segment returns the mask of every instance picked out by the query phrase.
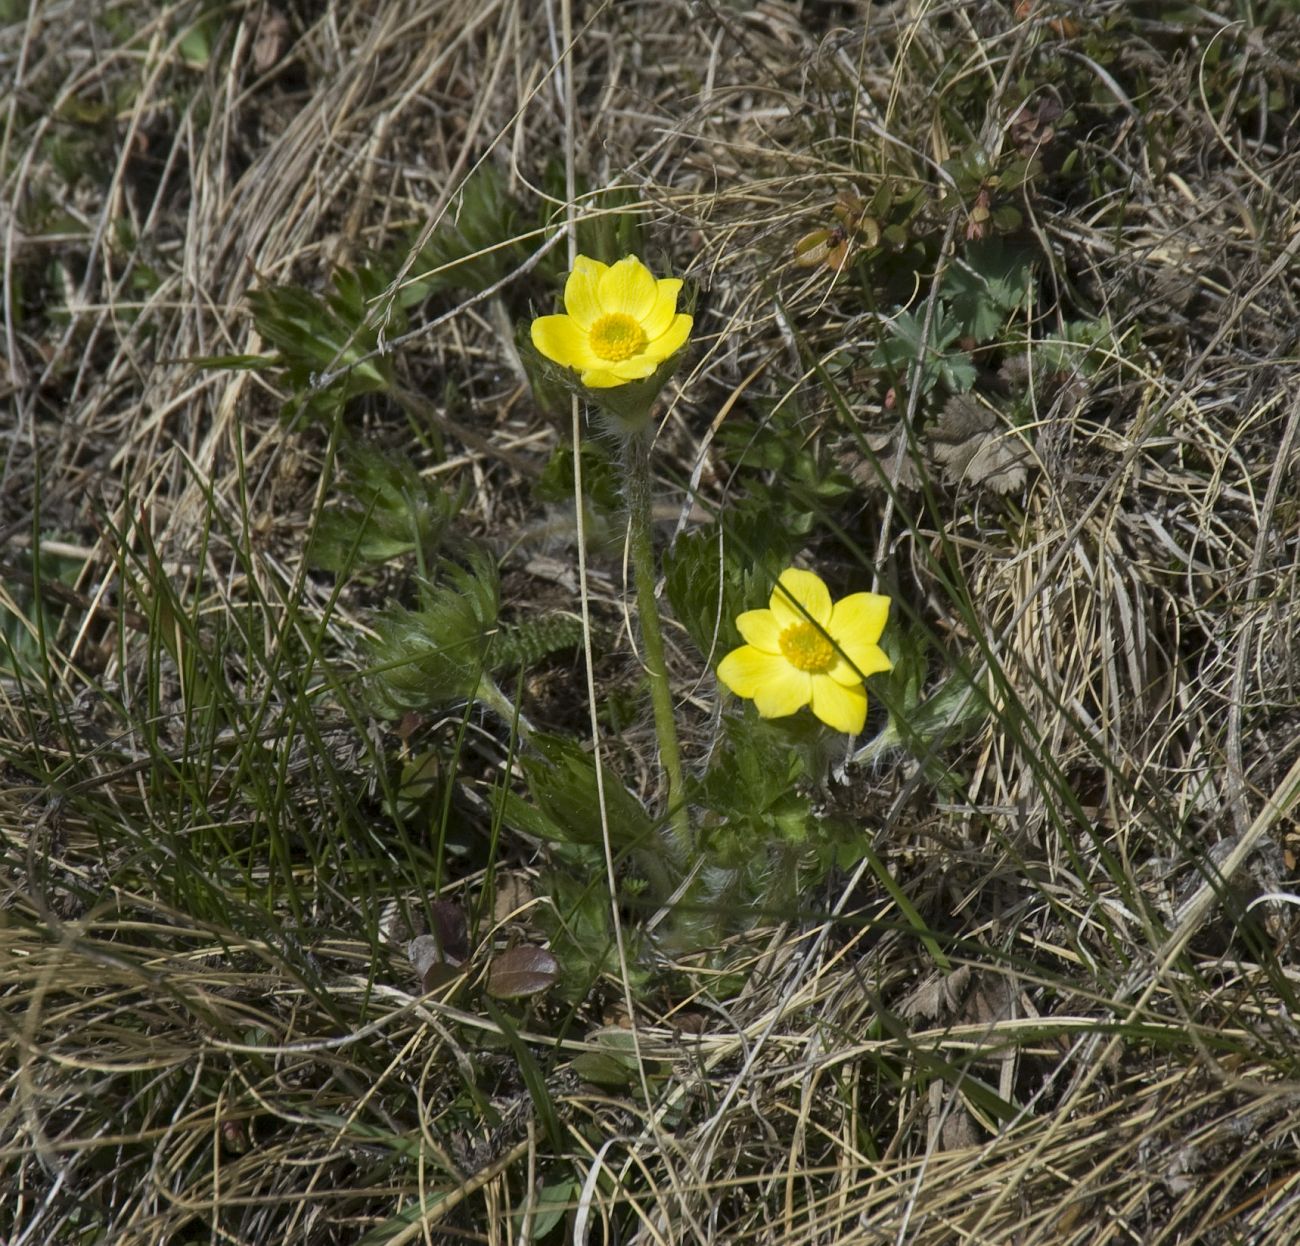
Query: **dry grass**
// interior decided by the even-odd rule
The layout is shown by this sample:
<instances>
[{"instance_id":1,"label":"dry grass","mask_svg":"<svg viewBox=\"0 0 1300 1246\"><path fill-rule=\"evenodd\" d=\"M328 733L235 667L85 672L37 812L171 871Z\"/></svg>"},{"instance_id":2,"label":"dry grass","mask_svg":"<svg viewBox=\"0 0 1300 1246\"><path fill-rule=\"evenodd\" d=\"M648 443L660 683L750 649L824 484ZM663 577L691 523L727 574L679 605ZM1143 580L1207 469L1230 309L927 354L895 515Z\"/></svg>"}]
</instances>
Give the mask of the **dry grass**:
<instances>
[{"instance_id":1,"label":"dry grass","mask_svg":"<svg viewBox=\"0 0 1300 1246\"><path fill-rule=\"evenodd\" d=\"M1287 4L1119 5L713 3L575 4L566 64L561 0L396 0L383 4L0 4L0 52L12 81L0 150L5 307L0 604L7 612L1 693L0 1223L9 1243L520 1241L564 1204L549 1242L1287 1243L1297 1207L1295 898L1300 510L1297 506L1300 21ZM931 766L894 751L817 798L861 826L874 854L831 878L799 918L737 933L724 951L664 961L635 1002L640 1069L624 1089L597 1089L571 1066L628 1021L614 981L578 1004L506 1013L417 991L388 910L436 887L478 906L485 945L526 932L542 853L517 836L484 869L388 817L399 742L359 712L345 690L376 604L396 590L396 572L337 586L302 557L332 483L338 434L285 426L265 373L195 368L195 357L262 352L247 295L276 281L323 287L329 272L431 237L474 167L489 162L537 217L550 159L595 188L624 184L655 259L697 284L697 341L655 452L672 516L694 477L702 506L725 513L743 488L709 431L761 425L791 395L797 440L871 480L820 553L880 570L931 655L931 686L965 668L993 706L974 732L929 740ZM1013 103L1071 92L1075 120L1043 150L1092 171L1022 198L1041 296L1019 332L1032 353L1082 309L1112 324L1098 372L1041 399L1025 484L1005 497L934 475L921 490L884 488L862 445L895 433L905 412L866 363L884 328L851 272L793 265L794 241L831 218L835 195L892 177L921 188L948 264L966 222L938 207L942 162L972 143L1011 149ZM571 600L572 545L537 547L533 478L568 435L529 396L507 327L541 292L526 264L496 291L425 308L393 357L402 386L433 403L435 426L416 433L396 403L374 396L349 407L352 432L466 491L460 523L502 551L509 608ZM491 723L456 713L421 727L460 772L437 831L457 845L493 834L492 794L510 778L511 753ZM684 633L671 633L689 756L703 757L716 730L714 684ZM553 730L587 723L577 666L527 671L525 711ZM617 555L592 566L592 607L613 648L626 598ZM653 738L639 721L615 744L647 800L654 797ZM636 669L623 636L600 677L627 686ZM939 280L928 270L914 282L922 315ZM521 224L525 256L545 241Z\"/></svg>"}]
</instances>

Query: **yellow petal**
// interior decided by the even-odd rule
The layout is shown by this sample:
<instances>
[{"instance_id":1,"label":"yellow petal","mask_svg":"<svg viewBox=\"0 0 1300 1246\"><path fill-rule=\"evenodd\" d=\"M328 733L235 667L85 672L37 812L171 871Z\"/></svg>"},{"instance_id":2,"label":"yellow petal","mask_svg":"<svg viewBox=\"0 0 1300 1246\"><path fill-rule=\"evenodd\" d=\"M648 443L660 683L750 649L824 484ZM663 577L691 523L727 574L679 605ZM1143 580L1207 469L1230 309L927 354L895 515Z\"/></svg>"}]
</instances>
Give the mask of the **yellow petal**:
<instances>
[{"instance_id":1,"label":"yellow petal","mask_svg":"<svg viewBox=\"0 0 1300 1246\"><path fill-rule=\"evenodd\" d=\"M642 327L649 339L657 338L668 330L674 319L679 293L683 284L682 280L677 278L658 279L654 305L642 321Z\"/></svg>"},{"instance_id":2,"label":"yellow petal","mask_svg":"<svg viewBox=\"0 0 1300 1246\"><path fill-rule=\"evenodd\" d=\"M566 312L584 329L589 329L602 313L598 296L598 288L601 275L608 270L608 266L584 256L576 256L574 266L566 282L564 296Z\"/></svg>"},{"instance_id":3,"label":"yellow petal","mask_svg":"<svg viewBox=\"0 0 1300 1246\"><path fill-rule=\"evenodd\" d=\"M866 676L892 669L892 662L877 643L885 624L890 604L888 597L870 593L858 593L835 603L827 630L841 652L839 660L827 674L843 686L851 686Z\"/></svg>"},{"instance_id":4,"label":"yellow petal","mask_svg":"<svg viewBox=\"0 0 1300 1246\"><path fill-rule=\"evenodd\" d=\"M759 714L765 718L778 718L792 714L809 703L812 693L812 678L783 660L773 659L780 662L779 668L774 667L769 677L753 698Z\"/></svg>"},{"instance_id":5,"label":"yellow petal","mask_svg":"<svg viewBox=\"0 0 1300 1246\"><path fill-rule=\"evenodd\" d=\"M598 291L601 307L606 314L623 313L642 323L654 308L656 303L657 283L650 271L635 256L627 256L600 274Z\"/></svg>"},{"instance_id":6,"label":"yellow petal","mask_svg":"<svg viewBox=\"0 0 1300 1246\"><path fill-rule=\"evenodd\" d=\"M811 676L811 708L816 717L833 729L852 735L858 734L865 724L867 708L866 692L860 682L855 687L845 687L828 676Z\"/></svg>"},{"instance_id":7,"label":"yellow petal","mask_svg":"<svg viewBox=\"0 0 1300 1246\"><path fill-rule=\"evenodd\" d=\"M693 320L691 316L683 314L675 317L665 332L649 342L645 348L645 354L657 362L661 362L677 352L686 343L692 328Z\"/></svg>"},{"instance_id":8,"label":"yellow petal","mask_svg":"<svg viewBox=\"0 0 1300 1246\"><path fill-rule=\"evenodd\" d=\"M861 682L864 677L891 670L892 662L879 646L872 644L855 647L851 645L841 645L844 654L837 656L837 661L826 674L838 683L847 687Z\"/></svg>"},{"instance_id":9,"label":"yellow petal","mask_svg":"<svg viewBox=\"0 0 1300 1246\"><path fill-rule=\"evenodd\" d=\"M605 363L605 367L613 374L619 377L621 382L625 382L643 379L651 375L657 368L657 362L642 353L621 361Z\"/></svg>"},{"instance_id":10,"label":"yellow petal","mask_svg":"<svg viewBox=\"0 0 1300 1246\"><path fill-rule=\"evenodd\" d=\"M830 635L843 647L847 648L850 641L873 644L878 641L885 627L891 602L889 597L872 593L857 593L844 598L835 603L827 628Z\"/></svg>"},{"instance_id":11,"label":"yellow petal","mask_svg":"<svg viewBox=\"0 0 1300 1246\"><path fill-rule=\"evenodd\" d=\"M793 667L781 657L761 652L749 646L742 646L726 655L718 667L718 678L736 695L753 699L761 716L768 718L780 717L793 713L808 703L811 693L809 676Z\"/></svg>"},{"instance_id":12,"label":"yellow petal","mask_svg":"<svg viewBox=\"0 0 1300 1246\"><path fill-rule=\"evenodd\" d=\"M789 568L781 574L778 586L774 590L769 603L781 630L798 623L804 623L810 618L824 628L833 614L830 594L824 582L815 573Z\"/></svg>"},{"instance_id":13,"label":"yellow petal","mask_svg":"<svg viewBox=\"0 0 1300 1246\"><path fill-rule=\"evenodd\" d=\"M608 366L602 366L583 371L580 378L583 385L592 389L617 387L627 383L626 378L621 377L608 370Z\"/></svg>"},{"instance_id":14,"label":"yellow petal","mask_svg":"<svg viewBox=\"0 0 1300 1246\"><path fill-rule=\"evenodd\" d=\"M744 612L736 618L736 625L744 640L751 646L765 653L780 654L779 638L781 630L773 613L768 608Z\"/></svg>"},{"instance_id":15,"label":"yellow petal","mask_svg":"<svg viewBox=\"0 0 1300 1246\"><path fill-rule=\"evenodd\" d=\"M776 664L785 665L784 660L746 645L732 650L720 661L717 671L720 681L739 697L752 698L763 685Z\"/></svg>"},{"instance_id":16,"label":"yellow petal","mask_svg":"<svg viewBox=\"0 0 1300 1246\"><path fill-rule=\"evenodd\" d=\"M531 331L532 342L540 353L554 362L566 367L581 369L599 366L600 361L591 350L588 336L572 318L566 315L550 315L537 318L532 322Z\"/></svg>"},{"instance_id":17,"label":"yellow petal","mask_svg":"<svg viewBox=\"0 0 1300 1246\"><path fill-rule=\"evenodd\" d=\"M842 658L827 673L838 684L856 684L869 675L879 675L881 671L893 671L893 662L889 661L889 655L878 645L840 645L848 661Z\"/></svg>"}]
</instances>

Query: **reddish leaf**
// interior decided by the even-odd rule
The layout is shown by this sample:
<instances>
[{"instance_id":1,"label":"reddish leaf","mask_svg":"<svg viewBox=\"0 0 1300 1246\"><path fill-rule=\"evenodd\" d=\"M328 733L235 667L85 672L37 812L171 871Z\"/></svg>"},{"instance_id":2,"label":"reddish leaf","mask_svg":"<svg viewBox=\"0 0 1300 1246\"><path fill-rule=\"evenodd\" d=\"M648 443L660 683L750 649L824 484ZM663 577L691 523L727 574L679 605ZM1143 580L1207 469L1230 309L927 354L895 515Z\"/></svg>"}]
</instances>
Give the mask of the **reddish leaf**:
<instances>
[{"instance_id":1,"label":"reddish leaf","mask_svg":"<svg viewBox=\"0 0 1300 1246\"><path fill-rule=\"evenodd\" d=\"M449 901L435 899L430 905L432 924L431 934L436 939L444 959L456 966L468 959L467 923L463 908Z\"/></svg>"},{"instance_id":2,"label":"reddish leaf","mask_svg":"<svg viewBox=\"0 0 1300 1246\"><path fill-rule=\"evenodd\" d=\"M518 947L508 950L493 959L489 969L486 989L488 994L499 999L521 998L539 994L554 984L559 976L559 965L555 957L545 949L530 947Z\"/></svg>"},{"instance_id":3,"label":"reddish leaf","mask_svg":"<svg viewBox=\"0 0 1300 1246\"><path fill-rule=\"evenodd\" d=\"M458 963L452 963L444 955L435 936L422 935L411 940L408 946L408 957L420 978L423 992L428 992L446 984L459 975Z\"/></svg>"}]
</instances>

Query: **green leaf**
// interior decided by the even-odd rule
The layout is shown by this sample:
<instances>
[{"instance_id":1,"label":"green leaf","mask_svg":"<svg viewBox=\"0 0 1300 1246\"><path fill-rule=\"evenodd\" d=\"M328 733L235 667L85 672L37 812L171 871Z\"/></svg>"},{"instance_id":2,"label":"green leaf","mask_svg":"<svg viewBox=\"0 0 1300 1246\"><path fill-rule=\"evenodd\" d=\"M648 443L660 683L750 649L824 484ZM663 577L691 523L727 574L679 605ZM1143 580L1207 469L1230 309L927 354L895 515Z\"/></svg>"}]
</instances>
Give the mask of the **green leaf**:
<instances>
[{"instance_id":1,"label":"green leaf","mask_svg":"<svg viewBox=\"0 0 1300 1246\"><path fill-rule=\"evenodd\" d=\"M277 356L268 355L231 354L227 355L201 356L193 357L188 361L198 368L204 368L230 370L264 371L277 365Z\"/></svg>"},{"instance_id":2,"label":"green leaf","mask_svg":"<svg viewBox=\"0 0 1300 1246\"><path fill-rule=\"evenodd\" d=\"M504 176L494 164L484 163L469 175L438 227L417 255L412 271L415 278L404 284L398 300L407 310L437 291L459 288L477 294L497 283L523 260L525 252L518 240L518 206L507 190Z\"/></svg>"},{"instance_id":3,"label":"green leaf","mask_svg":"<svg viewBox=\"0 0 1300 1246\"><path fill-rule=\"evenodd\" d=\"M285 384L295 393L285 411L286 416L304 411L318 418L358 394L387 391L392 384L392 360L379 350L381 339L398 335L406 329L406 318L394 301L382 302L393 275L384 268L368 267L353 271L341 270L333 276L332 289L321 295L296 285L266 287L248 296L257 330L278 351L272 362L283 371ZM316 390L324 373L334 377L325 390Z\"/></svg>"},{"instance_id":4,"label":"green leaf","mask_svg":"<svg viewBox=\"0 0 1300 1246\"><path fill-rule=\"evenodd\" d=\"M1023 250L1007 246L1000 237L992 237L968 245L964 257L953 263L944 276L941 293L949 302L961 335L970 336L981 342L992 340L997 335L1010 313L1023 306L1028 292L1031 269L1027 254Z\"/></svg>"},{"instance_id":5,"label":"green leaf","mask_svg":"<svg viewBox=\"0 0 1300 1246\"><path fill-rule=\"evenodd\" d=\"M921 359L919 385L922 393L928 393L941 383L952 392L966 392L975 382L976 372L969 355L960 351L950 352L946 349L961 336L962 329L941 302L935 309L931 322L929 340L925 340L925 313L902 312L890 323L888 334L877 346L872 356L872 363L890 370L903 384L910 378L913 361Z\"/></svg>"},{"instance_id":6,"label":"green leaf","mask_svg":"<svg viewBox=\"0 0 1300 1246\"><path fill-rule=\"evenodd\" d=\"M701 841L717 862L732 869L761 862L766 848L775 843L800 844L808 837L811 803L795 789L808 770L804 743L808 743L808 721L770 722L748 712L728 717L724 723L724 743L713 752L709 770L692 794L692 799L712 813Z\"/></svg>"},{"instance_id":7,"label":"green leaf","mask_svg":"<svg viewBox=\"0 0 1300 1246\"><path fill-rule=\"evenodd\" d=\"M490 654L492 671L498 674L504 670L518 666L529 667L554 652L580 647L582 641L583 627L581 618L572 615L553 614L534 619L530 618L499 627Z\"/></svg>"},{"instance_id":8,"label":"green leaf","mask_svg":"<svg viewBox=\"0 0 1300 1246\"><path fill-rule=\"evenodd\" d=\"M603 863L597 850L584 849L586 863L570 873L557 870L544 873L539 881L541 891L549 896L550 903L536 908L536 919L549 940L550 947L563 968L563 976L555 992L572 1002L586 998L596 980L605 972L618 972L616 943L610 920L610 899L604 883ZM641 959L638 926L626 923L624 933L629 983L635 995L648 978L650 972Z\"/></svg>"},{"instance_id":9,"label":"green leaf","mask_svg":"<svg viewBox=\"0 0 1300 1246\"><path fill-rule=\"evenodd\" d=\"M586 441L581 448L583 488L587 503L608 515L622 510L621 480L620 471L602 442ZM573 449L566 445L558 448L551 454L533 487L533 496L543 503L572 503L574 495L573 480Z\"/></svg>"},{"instance_id":10,"label":"green leaf","mask_svg":"<svg viewBox=\"0 0 1300 1246\"><path fill-rule=\"evenodd\" d=\"M770 504L765 497L753 506L742 505L727 514L719 525L683 534L665 555L665 590L674 612L702 654L718 661L727 651L742 642L733 620L744 611L766 605L781 570L788 566L798 537L787 525L772 523Z\"/></svg>"},{"instance_id":11,"label":"green leaf","mask_svg":"<svg viewBox=\"0 0 1300 1246\"><path fill-rule=\"evenodd\" d=\"M409 459L400 459L361 447L347 455L341 483L346 496L324 512L312 536L308 556L313 565L334 572L345 572L358 562L366 564L380 563L419 550L423 561L432 559L452 519L459 509L461 500L448 494L440 485L424 480Z\"/></svg>"},{"instance_id":12,"label":"green leaf","mask_svg":"<svg viewBox=\"0 0 1300 1246\"><path fill-rule=\"evenodd\" d=\"M572 1180L565 1180L554 1183L544 1184L537 1191L532 1203L531 1220L527 1222L529 1236L525 1240L523 1233L526 1226L526 1211L522 1208L513 1213L517 1241L539 1242L563 1222L568 1212L575 1206L581 1190L580 1184Z\"/></svg>"},{"instance_id":13,"label":"green leaf","mask_svg":"<svg viewBox=\"0 0 1300 1246\"><path fill-rule=\"evenodd\" d=\"M409 710L421 710L473 697L478 690L499 606L499 583L494 562L485 554L473 553L468 568L444 563L442 583L426 589L419 610L391 606L377 619L375 639L370 642L370 700L377 715L395 718Z\"/></svg>"},{"instance_id":14,"label":"green leaf","mask_svg":"<svg viewBox=\"0 0 1300 1246\"><path fill-rule=\"evenodd\" d=\"M603 841L595 767L591 755L576 741L535 731L530 738L530 751L519 759L536 810L522 816L518 804L506 803L506 818L515 820L520 829L559 842L599 846ZM653 841L654 825L637 798L624 787L607 763L603 770L603 788L611 838L616 852L640 848Z\"/></svg>"}]
</instances>

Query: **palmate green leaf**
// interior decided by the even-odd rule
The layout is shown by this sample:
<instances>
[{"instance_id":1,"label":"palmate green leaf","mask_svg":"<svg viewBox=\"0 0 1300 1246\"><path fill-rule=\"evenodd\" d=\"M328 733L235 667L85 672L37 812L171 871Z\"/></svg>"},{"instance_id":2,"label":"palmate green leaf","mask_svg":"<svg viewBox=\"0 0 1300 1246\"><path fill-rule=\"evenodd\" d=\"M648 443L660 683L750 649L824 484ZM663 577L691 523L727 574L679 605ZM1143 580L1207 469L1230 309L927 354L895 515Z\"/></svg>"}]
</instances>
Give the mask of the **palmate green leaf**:
<instances>
[{"instance_id":1,"label":"palmate green leaf","mask_svg":"<svg viewBox=\"0 0 1300 1246\"><path fill-rule=\"evenodd\" d=\"M1123 351L1130 354L1136 349L1141 329L1135 325L1125 333L1123 346L1115 336L1113 326L1107 316L1096 320L1082 320L1066 321L1058 335L1033 344L1035 369L1040 372L1077 372L1084 376L1093 376Z\"/></svg>"},{"instance_id":2,"label":"palmate green leaf","mask_svg":"<svg viewBox=\"0 0 1300 1246\"><path fill-rule=\"evenodd\" d=\"M57 584L72 589L85 568L81 561L51 554L41 549L38 557L33 551L15 549L9 569L5 565L5 559L0 554L0 579L5 583L7 600L15 609L0 603L0 674L45 678L45 656L41 637L52 639L68 607L56 605L58 598L44 596L35 590L38 583L48 585Z\"/></svg>"},{"instance_id":3,"label":"palmate green leaf","mask_svg":"<svg viewBox=\"0 0 1300 1246\"><path fill-rule=\"evenodd\" d=\"M581 445L582 477L584 497L588 505L606 516L621 512L623 504L620 473L604 443L597 440L587 440ZM571 447L561 445L552 452L533 486L533 496L542 503L566 503L571 509L574 496L573 451Z\"/></svg>"},{"instance_id":4,"label":"palmate green leaf","mask_svg":"<svg viewBox=\"0 0 1300 1246\"><path fill-rule=\"evenodd\" d=\"M808 721L769 722L748 711L726 719L724 744L714 752L708 772L693 794L693 799L713 814L702 842L712 857L731 869L761 861L765 849L774 843L801 844L808 838L811 804L795 789L808 772L800 739Z\"/></svg>"},{"instance_id":5,"label":"palmate green leaf","mask_svg":"<svg viewBox=\"0 0 1300 1246\"><path fill-rule=\"evenodd\" d=\"M480 293L498 282L523 260L526 251L518 239L519 205L508 192L504 176L493 164L483 164L468 177L443 219L415 259L411 278L403 284L398 301L407 310L438 291L454 289Z\"/></svg>"},{"instance_id":6,"label":"palmate green leaf","mask_svg":"<svg viewBox=\"0 0 1300 1246\"><path fill-rule=\"evenodd\" d=\"M944 303L939 302L932 318L928 344L925 340L925 310L919 313L901 312L889 325L888 335L878 344L872 356L872 363L887 369L902 383L910 376L913 362L919 358L922 362L919 377L921 393L929 393L940 382L952 393L966 392L975 383L976 371L968 353L947 350L962 334L962 326L956 322Z\"/></svg>"},{"instance_id":7,"label":"palmate green leaf","mask_svg":"<svg viewBox=\"0 0 1300 1246\"><path fill-rule=\"evenodd\" d=\"M580 175L575 188L578 205L576 252L611 265L628 254L642 256L654 271L672 271L673 265L652 263L659 257L647 256L647 247L636 206L641 197L635 188L623 186L592 188ZM552 205L567 203L565 161L552 157L543 174L542 217L537 223L545 229L560 228L563 224L564 210L557 211ZM559 289L567 270L567 259L562 247L551 251L538 266L538 277L544 285Z\"/></svg>"},{"instance_id":8,"label":"palmate green leaf","mask_svg":"<svg viewBox=\"0 0 1300 1246\"><path fill-rule=\"evenodd\" d=\"M721 521L721 526L684 533L665 555L665 590L675 613L702 654L719 657L742 642L733 620L744 611L765 606L781 570L789 564L798 536L785 524L772 524L767 502L762 502L763 514L740 506Z\"/></svg>"},{"instance_id":9,"label":"palmate green leaf","mask_svg":"<svg viewBox=\"0 0 1300 1246\"><path fill-rule=\"evenodd\" d=\"M1004 243L1001 238L995 236L968 244L964 257L950 266L943 279L942 294L949 304L961 335L975 338L977 342L986 342L995 338L1012 312L1023 306L1029 287L1031 267L1027 252Z\"/></svg>"},{"instance_id":10,"label":"palmate green leaf","mask_svg":"<svg viewBox=\"0 0 1300 1246\"><path fill-rule=\"evenodd\" d=\"M533 913L564 973L553 990L569 1002L585 999L597 977L606 972L621 974L610 914L610 899L605 884L601 854L589 849L585 868L571 872L551 871L543 873L538 880L539 889L551 902L537 907ZM629 984L635 995L648 982L650 970L642 963L640 929L628 921L623 928Z\"/></svg>"}]
</instances>

